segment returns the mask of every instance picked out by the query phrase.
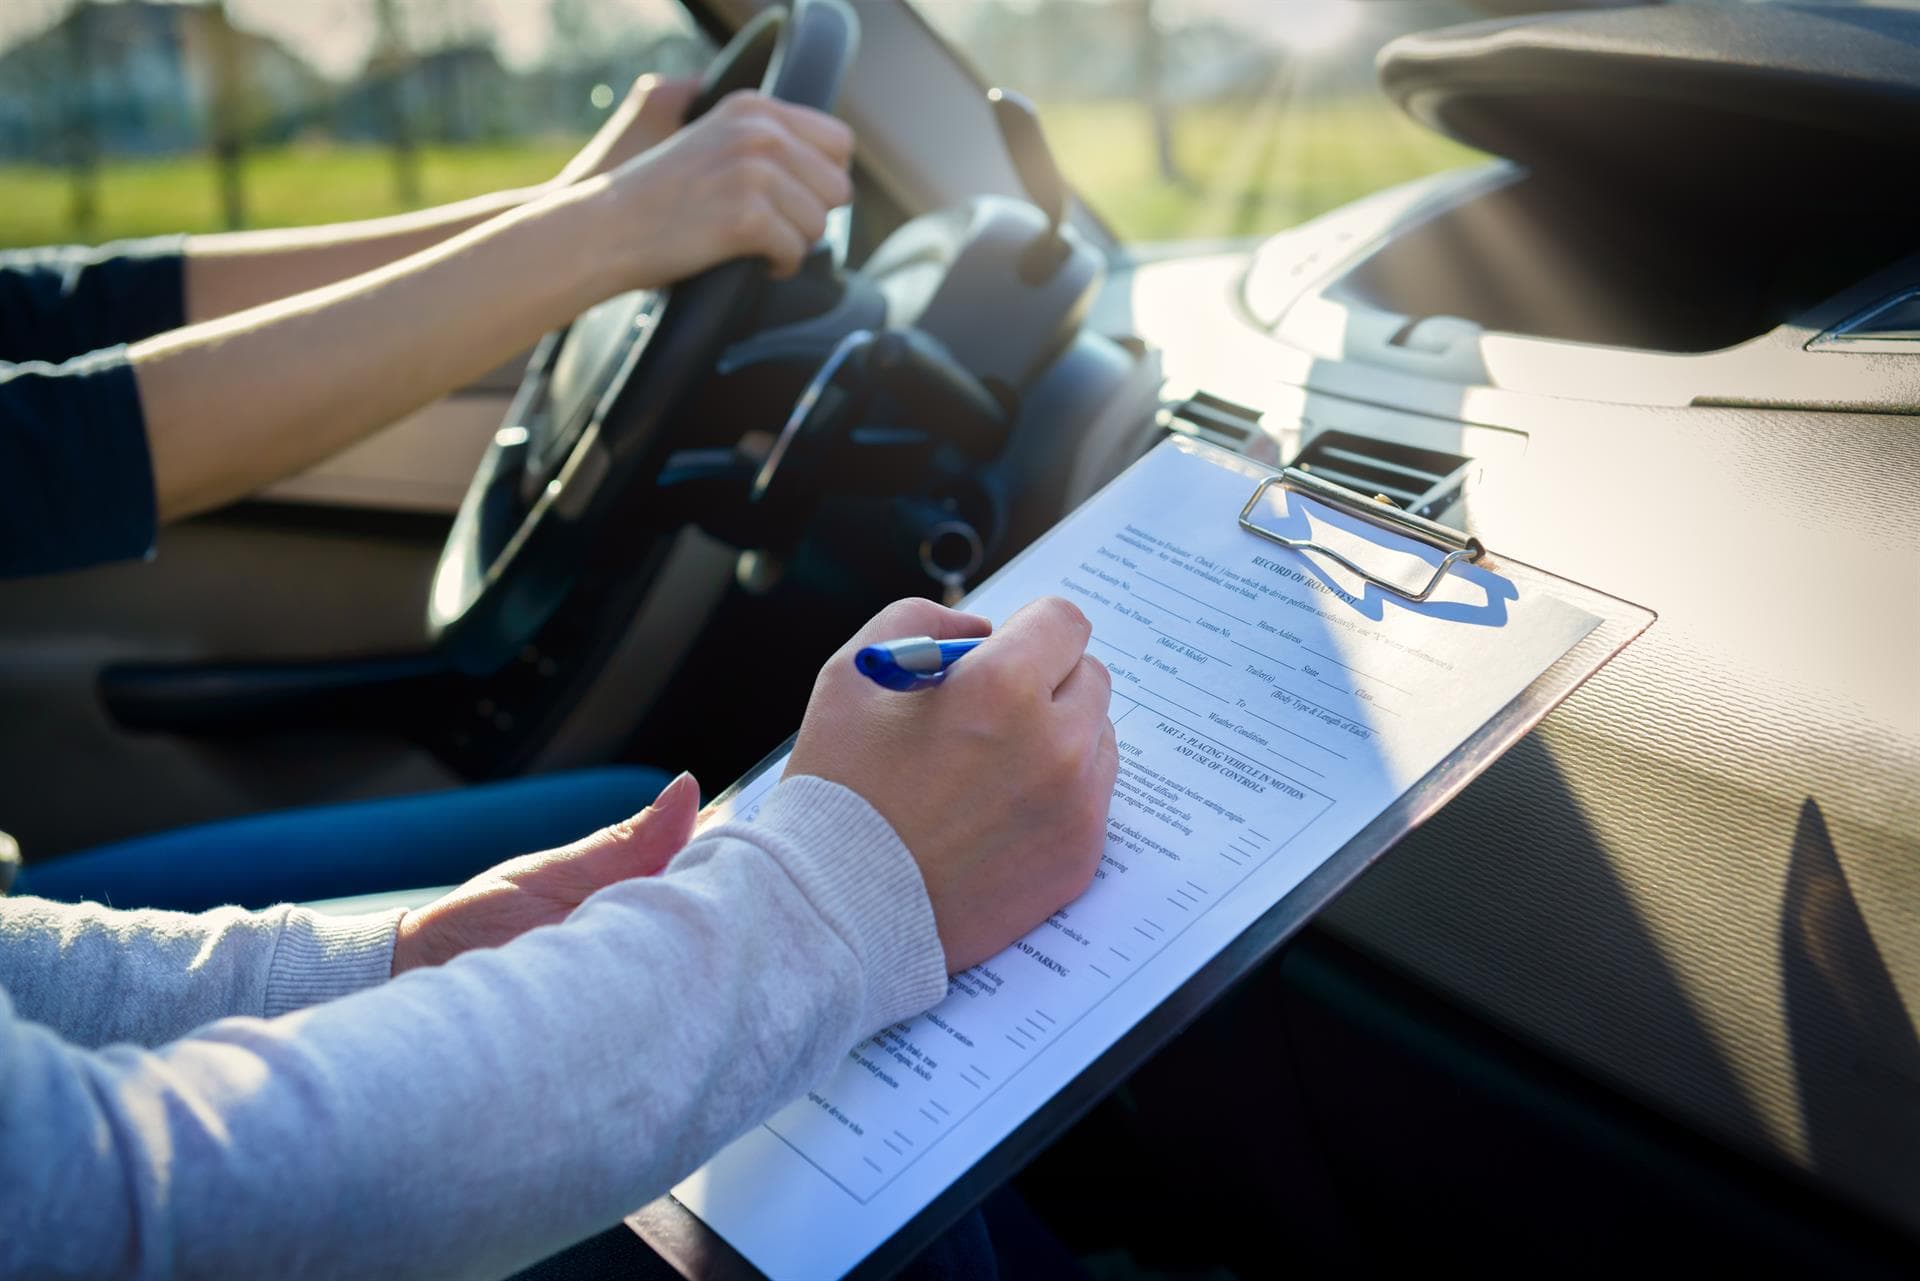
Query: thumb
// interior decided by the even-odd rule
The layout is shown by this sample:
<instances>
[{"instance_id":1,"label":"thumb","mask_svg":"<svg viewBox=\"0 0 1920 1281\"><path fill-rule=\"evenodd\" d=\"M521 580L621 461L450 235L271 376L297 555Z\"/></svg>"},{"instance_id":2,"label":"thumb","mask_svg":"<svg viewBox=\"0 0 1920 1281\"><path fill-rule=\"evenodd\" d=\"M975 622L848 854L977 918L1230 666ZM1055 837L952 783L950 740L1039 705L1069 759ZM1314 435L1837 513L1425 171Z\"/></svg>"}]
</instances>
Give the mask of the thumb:
<instances>
[{"instance_id":1,"label":"thumb","mask_svg":"<svg viewBox=\"0 0 1920 1281\"><path fill-rule=\"evenodd\" d=\"M607 829L608 847L621 867L619 877L648 876L658 873L691 839L699 808L700 794L697 782L689 772L681 772L659 793L651 805L632 817Z\"/></svg>"},{"instance_id":2,"label":"thumb","mask_svg":"<svg viewBox=\"0 0 1920 1281\"><path fill-rule=\"evenodd\" d=\"M665 787L647 808L586 838L564 853L571 879L579 879L585 892L629 878L656 875L691 838L699 805L699 786L691 774L683 772Z\"/></svg>"}]
</instances>

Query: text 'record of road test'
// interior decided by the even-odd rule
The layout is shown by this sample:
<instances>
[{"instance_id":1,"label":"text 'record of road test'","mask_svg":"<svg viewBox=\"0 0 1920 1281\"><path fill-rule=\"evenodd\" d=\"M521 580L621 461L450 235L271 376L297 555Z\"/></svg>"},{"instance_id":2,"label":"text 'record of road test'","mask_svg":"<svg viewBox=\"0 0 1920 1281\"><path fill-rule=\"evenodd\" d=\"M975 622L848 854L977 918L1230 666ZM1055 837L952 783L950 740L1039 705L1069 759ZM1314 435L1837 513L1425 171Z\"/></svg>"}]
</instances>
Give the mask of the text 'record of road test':
<instances>
[{"instance_id":1,"label":"text 'record of road test'","mask_svg":"<svg viewBox=\"0 0 1920 1281\"><path fill-rule=\"evenodd\" d=\"M999 624L1024 603L1050 593L1075 601L1092 622L1091 652L1110 666L1120 766L1102 863L1089 891L998 956L954 977L940 1005L853 1048L831 1077L734 1143L676 1188L673 1195L775 1281L835 1276L856 1265L1593 629L1597 617L1542 591L1523 592L1482 566L1456 566L1422 605L1361 591L1325 564L1244 531L1233 518L1250 492L1248 476L1165 443L1067 519L964 605ZM1357 537L1358 525L1292 491L1273 489L1264 521L1321 538ZM750 815L784 768L778 759L734 795L727 815Z\"/></svg>"}]
</instances>

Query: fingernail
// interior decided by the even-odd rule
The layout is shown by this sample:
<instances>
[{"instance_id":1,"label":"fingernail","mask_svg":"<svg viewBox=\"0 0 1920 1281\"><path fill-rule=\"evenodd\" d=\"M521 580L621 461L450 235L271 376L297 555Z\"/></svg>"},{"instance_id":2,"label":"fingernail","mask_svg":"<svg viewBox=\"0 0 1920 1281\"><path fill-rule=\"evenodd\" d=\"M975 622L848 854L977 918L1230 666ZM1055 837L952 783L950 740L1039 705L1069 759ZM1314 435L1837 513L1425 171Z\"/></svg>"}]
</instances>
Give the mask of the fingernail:
<instances>
[{"instance_id":1,"label":"fingernail","mask_svg":"<svg viewBox=\"0 0 1920 1281\"><path fill-rule=\"evenodd\" d=\"M690 772L683 771L660 791L653 804L653 808L659 808L671 804L677 804L688 798L684 795L690 788L692 793L691 800L697 808L699 797L698 784Z\"/></svg>"}]
</instances>

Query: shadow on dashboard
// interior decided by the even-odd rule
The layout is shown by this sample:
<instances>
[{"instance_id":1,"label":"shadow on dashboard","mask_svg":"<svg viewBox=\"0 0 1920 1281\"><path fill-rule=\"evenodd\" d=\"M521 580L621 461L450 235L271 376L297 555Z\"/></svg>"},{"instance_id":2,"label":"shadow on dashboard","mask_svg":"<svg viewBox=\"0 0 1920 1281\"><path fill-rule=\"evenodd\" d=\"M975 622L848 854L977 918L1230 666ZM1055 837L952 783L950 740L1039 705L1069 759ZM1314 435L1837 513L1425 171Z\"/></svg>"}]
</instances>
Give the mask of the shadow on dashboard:
<instances>
[{"instance_id":1,"label":"shadow on dashboard","mask_svg":"<svg viewBox=\"0 0 1920 1281\"><path fill-rule=\"evenodd\" d=\"M1887 1200L1910 1202L1920 1195L1902 1155L1920 1148L1920 1040L1852 889L1819 802L1810 796L1801 807L1782 906L1780 940L1785 1006L1808 1153L1816 1169L1838 1162L1858 1169L1863 1163L1882 1172L1874 1182ZM1909 1101L1904 1108L1886 1108L1887 1090L1860 1088L1871 1077L1892 1077L1902 1088L1892 1092Z\"/></svg>"}]
</instances>

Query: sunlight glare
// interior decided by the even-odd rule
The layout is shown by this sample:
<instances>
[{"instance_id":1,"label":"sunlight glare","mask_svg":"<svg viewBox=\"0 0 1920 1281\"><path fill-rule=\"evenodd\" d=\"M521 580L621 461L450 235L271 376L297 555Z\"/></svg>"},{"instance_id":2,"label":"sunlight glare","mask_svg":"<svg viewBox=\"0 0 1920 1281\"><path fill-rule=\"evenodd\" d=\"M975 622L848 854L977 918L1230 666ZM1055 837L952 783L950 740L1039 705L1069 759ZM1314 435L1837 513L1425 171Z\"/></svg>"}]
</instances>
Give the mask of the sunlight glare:
<instances>
[{"instance_id":1,"label":"sunlight glare","mask_svg":"<svg viewBox=\"0 0 1920 1281\"><path fill-rule=\"evenodd\" d=\"M1361 15L1357 0L1284 0L1270 8L1270 33L1272 38L1296 54L1309 55L1329 52L1343 45L1357 33L1361 25Z\"/></svg>"}]
</instances>

